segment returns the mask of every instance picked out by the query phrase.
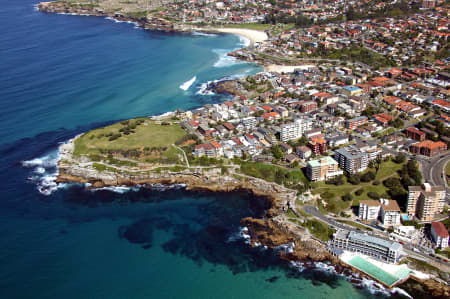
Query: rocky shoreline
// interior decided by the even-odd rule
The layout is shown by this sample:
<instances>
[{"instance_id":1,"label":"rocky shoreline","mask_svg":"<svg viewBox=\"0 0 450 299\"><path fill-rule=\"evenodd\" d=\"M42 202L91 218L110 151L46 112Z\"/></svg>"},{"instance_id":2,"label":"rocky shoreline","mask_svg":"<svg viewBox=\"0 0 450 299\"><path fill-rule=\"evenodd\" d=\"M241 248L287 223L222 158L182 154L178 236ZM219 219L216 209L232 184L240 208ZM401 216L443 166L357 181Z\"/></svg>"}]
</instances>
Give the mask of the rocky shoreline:
<instances>
[{"instance_id":1,"label":"rocky shoreline","mask_svg":"<svg viewBox=\"0 0 450 299\"><path fill-rule=\"evenodd\" d=\"M175 172L169 170L137 172L105 171L101 172L94 169L89 161L81 159L75 159L73 155L73 139L67 144L60 145L61 158L58 163L58 174L57 183L71 182L88 183L92 189L110 186L133 186L147 184L160 184L167 185L182 184L186 185L186 190L220 192L232 192L245 191L266 201L269 207L263 219L245 218L241 220L241 225L247 228L249 232L251 246L266 246L273 249L290 243L289 250L279 251L280 258L289 262L302 264L312 268L315 262L330 262L333 268L334 273L350 277L350 281L356 285L360 284L362 278L371 279L366 275L349 267L333 256L326 250L325 245L311 237L306 229L295 226L286 220L285 213L290 207L294 207L297 196L297 192L279 185L255 178L223 175L220 168L208 168L188 169ZM105 12L93 6L70 4L66 2L41 2L38 6L39 10L43 12L84 15L106 17L125 22L133 22L144 29L161 30L168 32L184 32L196 30L192 27L179 25L162 18L150 17L134 17L118 13ZM422 291L433 298L448 298L450 294L450 288L432 280L426 280L416 284L410 283L406 291L414 290L418 292ZM246 96L236 91L236 81L223 81L215 88L215 92ZM238 53L229 54L240 59L249 60Z\"/></svg>"},{"instance_id":2,"label":"rocky shoreline","mask_svg":"<svg viewBox=\"0 0 450 299\"><path fill-rule=\"evenodd\" d=\"M257 178L242 176L238 177L222 174L219 167L186 169L176 172L169 170L137 172L119 171L98 171L92 167L93 163L85 158L73 157L74 138L67 143L59 147L60 157L58 164L58 183L75 182L88 184L89 188L97 188L117 186L156 185L154 184L171 185L183 184L188 191L228 192L247 192L265 201L267 208L265 215L262 219L249 217L241 219L241 226L247 228L250 246L254 247L263 246L277 251L280 258L296 266L301 265L302 268L311 269L316 268L317 263L324 263L331 273L344 276L357 287L364 287L363 280L369 281L373 279L359 271L348 266L332 255L326 249L326 245L311 237L306 229L292 224L286 218L285 213L290 207L294 207L297 196L297 191L286 188L275 183L268 182ZM431 294L433 298L444 298L450 294L450 288L430 279L416 283L407 282L407 290L417 292L421 291L425 294ZM371 285L375 292L384 293L388 292L382 285L375 283Z\"/></svg>"}]
</instances>

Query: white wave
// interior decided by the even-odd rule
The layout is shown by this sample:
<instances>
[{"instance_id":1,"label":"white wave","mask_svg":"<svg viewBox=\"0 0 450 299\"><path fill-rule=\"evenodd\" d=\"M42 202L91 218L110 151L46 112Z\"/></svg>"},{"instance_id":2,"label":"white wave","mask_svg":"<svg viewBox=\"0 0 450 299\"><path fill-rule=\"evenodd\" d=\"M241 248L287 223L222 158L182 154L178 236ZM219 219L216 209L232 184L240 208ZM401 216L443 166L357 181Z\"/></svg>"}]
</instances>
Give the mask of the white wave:
<instances>
[{"instance_id":1,"label":"white wave","mask_svg":"<svg viewBox=\"0 0 450 299\"><path fill-rule=\"evenodd\" d=\"M196 80L197 79L195 75L194 77L193 77L189 80L185 82L179 86L180 88L181 89L187 91L190 87Z\"/></svg>"},{"instance_id":2,"label":"white wave","mask_svg":"<svg viewBox=\"0 0 450 299\"><path fill-rule=\"evenodd\" d=\"M361 284L361 286L367 289L368 289L369 292L374 295L379 295L390 296L390 292L383 286L379 283L375 282L374 280L363 278Z\"/></svg>"},{"instance_id":3,"label":"white wave","mask_svg":"<svg viewBox=\"0 0 450 299\"><path fill-rule=\"evenodd\" d=\"M294 261L290 261L290 265L295 268L300 272L303 272L305 269L304 264L301 262Z\"/></svg>"},{"instance_id":4,"label":"white wave","mask_svg":"<svg viewBox=\"0 0 450 299\"><path fill-rule=\"evenodd\" d=\"M203 95L212 95L216 94L209 89L209 88L220 82L224 81L237 79L242 77L251 70L246 70L245 73L228 76L221 78L217 80L208 81L205 83L201 83L198 88L200 89L196 92L196 94Z\"/></svg>"},{"instance_id":5,"label":"white wave","mask_svg":"<svg viewBox=\"0 0 450 299\"><path fill-rule=\"evenodd\" d=\"M34 172L37 173L41 174L45 173L45 168L38 166L40 167L35 168Z\"/></svg>"},{"instance_id":6,"label":"white wave","mask_svg":"<svg viewBox=\"0 0 450 299\"><path fill-rule=\"evenodd\" d=\"M246 47L250 46L251 42L251 40L245 37L241 36L239 36L240 41L240 45L244 47Z\"/></svg>"},{"instance_id":7,"label":"white wave","mask_svg":"<svg viewBox=\"0 0 450 299\"><path fill-rule=\"evenodd\" d=\"M139 185L131 187L127 186L109 186L98 188L91 189L90 191L94 192L99 191L110 191L116 193L122 194L131 191L135 191L133 192L139 191L139 190L141 186Z\"/></svg>"},{"instance_id":8,"label":"white wave","mask_svg":"<svg viewBox=\"0 0 450 299\"><path fill-rule=\"evenodd\" d=\"M122 23L126 21L121 21L111 17L105 17L106 20L108 20L112 21L116 23Z\"/></svg>"},{"instance_id":9,"label":"white wave","mask_svg":"<svg viewBox=\"0 0 450 299\"><path fill-rule=\"evenodd\" d=\"M223 49L215 49L212 51L218 55L218 59L214 64L213 66L217 68L228 67L239 64L246 63L243 61L241 61L232 56L228 56L229 51L231 50Z\"/></svg>"},{"instance_id":10,"label":"white wave","mask_svg":"<svg viewBox=\"0 0 450 299\"><path fill-rule=\"evenodd\" d=\"M404 290L400 288L396 287L394 287L391 291L391 293L395 294L399 294L405 297L413 299L413 297L408 293Z\"/></svg>"},{"instance_id":11,"label":"white wave","mask_svg":"<svg viewBox=\"0 0 450 299\"><path fill-rule=\"evenodd\" d=\"M159 115L149 116L149 118L154 119L163 118L168 117L175 114L175 112L173 111L168 111L170 112L166 112Z\"/></svg>"},{"instance_id":12,"label":"white wave","mask_svg":"<svg viewBox=\"0 0 450 299\"><path fill-rule=\"evenodd\" d=\"M197 36L212 37L217 37L217 35L215 34L210 33L198 32L192 32L192 35Z\"/></svg>"},{"instance_id":13,"label":"white wave","mask_svg":"<svg viewBox=\"0 0 450 299\"><path fill-rule=\"evenodd\" d=\"M240 227L239 231L232 234L231 234L227 240L227 242L235 242L239 240L245 240L243 241L247 244L250 244L251 240L251 236L248 233L248 228L246 227Z\"/></svg>"},{"instance_id":14,"label":"white wave","mask_svg":"<svg viewBox=\"0 0 450 299\"><path fill-rule=\"evenodd\" d=\"M181 189L186 187L188 185L184 184L173 184L169 185L159 184L150 184L145 186L153 190L159 191L163 191Z\"/></svg>"},{"instance_id":15,"label":"white wave","mask_svg":"<svg viewBox=\"0 0 450 299\"><path fill-rule=\"evenodd\" d=\"M33 10L35 11L39 11L39 9L38 4L34 4L33 6Z\"/></svg>"},{"instance_id":16,"label":"white wave","mask_svg":"<svg viewBox=\"0 0 450 299\"><path fill-rule=\"evenodd\" d=\"M22 161L22 166L26 168L33 168L33 175L27 178L27 179L35 184L37 189L41 194L46 195L50 195L59 188L64 186L67 184L59 184L56 182L58 175L58 162L60 158L59 151L55 150L41 157L35 158L30 160Z\"/></svg>"}]
</instances>

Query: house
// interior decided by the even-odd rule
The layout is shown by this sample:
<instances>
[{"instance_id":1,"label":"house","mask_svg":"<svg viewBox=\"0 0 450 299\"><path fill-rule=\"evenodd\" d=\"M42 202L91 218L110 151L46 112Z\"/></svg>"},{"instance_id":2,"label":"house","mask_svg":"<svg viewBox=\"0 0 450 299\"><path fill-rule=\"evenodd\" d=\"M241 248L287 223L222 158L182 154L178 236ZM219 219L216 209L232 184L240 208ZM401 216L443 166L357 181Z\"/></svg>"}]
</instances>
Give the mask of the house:
<instances>
[{"instance_id":1,"label":"house","mask_svg":"<svg viewBox=\"0 0 450 299\"><path fill-rule=\"evenodd\" d=\"M297 154L300 158L305 160L309 158L310 157L312 153L310 148L306 146L299 146L296 148L296 152Z\"/></svg>"},{"instance_id":2,"label":"house","mask_svg":"<svg viewBox=\"0 0 450 299\"><path fill-rule=\"evenodd\" d=\"M288 154L291 154L293 149L292 148L290 145L282 142L280 144L280 148L285 152Z\"/></svg>"},{"instance_id":3,"label":"house","mask_svg":"<svg viewBox=\"0 0 450 299\"><path fill-rule=\"evenodd\" d=\"M444 250L448 247L449 239L449 234L442 222L432 222L431 225L431 236L433 241L436 245L436 247L439 247Z\"/></svg>"}]
</instances>

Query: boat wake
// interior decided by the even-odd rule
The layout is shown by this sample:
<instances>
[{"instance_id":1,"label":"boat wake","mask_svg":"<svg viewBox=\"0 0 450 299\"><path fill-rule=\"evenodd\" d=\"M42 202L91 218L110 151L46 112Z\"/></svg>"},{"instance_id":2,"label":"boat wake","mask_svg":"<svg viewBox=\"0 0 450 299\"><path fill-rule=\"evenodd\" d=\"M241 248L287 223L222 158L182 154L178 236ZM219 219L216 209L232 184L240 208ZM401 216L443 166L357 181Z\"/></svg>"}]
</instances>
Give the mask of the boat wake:
<instances>
[{"instance_id":1,"label":"boat wake","mask_svg":"<svg viewBox=\"0 0 450 299\"><path fill-rule=\"evenodd\" d=\"M196 80L197 79L195 75L194 77L189 80L185 82L179 86L181 90L187 91L190 87Z\"/></svg>"}]
</instances>

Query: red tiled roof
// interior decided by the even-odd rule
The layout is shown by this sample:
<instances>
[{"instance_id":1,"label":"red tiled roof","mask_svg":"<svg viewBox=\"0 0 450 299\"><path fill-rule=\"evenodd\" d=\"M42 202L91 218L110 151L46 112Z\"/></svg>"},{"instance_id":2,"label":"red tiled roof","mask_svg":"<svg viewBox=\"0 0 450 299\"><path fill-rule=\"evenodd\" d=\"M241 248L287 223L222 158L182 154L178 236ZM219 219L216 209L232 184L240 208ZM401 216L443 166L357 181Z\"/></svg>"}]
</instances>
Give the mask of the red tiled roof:
<instances>
[{"instance_id":1,"label":"red tiled roof","mask_svg":"<svg viewBox=\"0 0 450 299\"><path fill-rule=\"evenodd\" d=\"M443 238L445 238L449 237L448 231L447 230L444 225L440 222L432 222L432 227L434 231L435 231L437 235Z\"/></svg>"}]
</instances>

